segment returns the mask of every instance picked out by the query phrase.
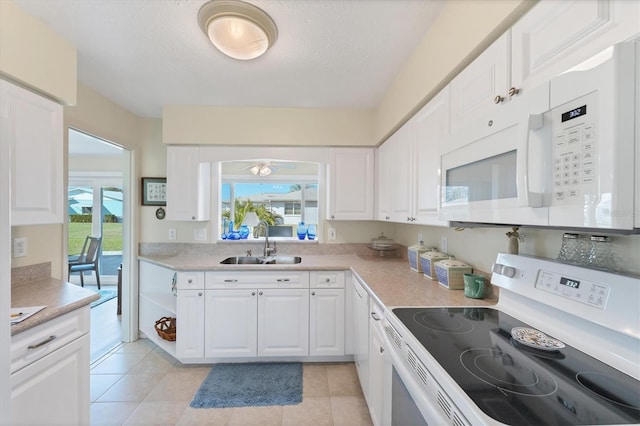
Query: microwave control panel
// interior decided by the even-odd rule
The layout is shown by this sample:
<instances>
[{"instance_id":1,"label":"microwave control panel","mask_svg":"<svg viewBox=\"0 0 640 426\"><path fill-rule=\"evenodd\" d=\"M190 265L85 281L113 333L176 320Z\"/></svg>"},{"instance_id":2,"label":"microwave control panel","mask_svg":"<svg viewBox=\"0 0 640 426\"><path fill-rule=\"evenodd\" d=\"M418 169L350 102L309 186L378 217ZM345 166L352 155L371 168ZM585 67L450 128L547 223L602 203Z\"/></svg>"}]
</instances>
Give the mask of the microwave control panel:
<instances>
[{"instance_id":1,"label":"microwave control panel","mask_svg":"<svg viewBox=\"0 0 640 426\"><path fill-rule=\"evenodd\" d=\"M597 112L597 91L563 105L553 108L551 112L553 144L552 148L553 192L553 204L566 204L583 203L584 195L597 193L598 150L598 144L596 120Z\"/></svg>"},{"instance_id":2,"label":"microwave control panel","mask_svg":"<svg viewBox=\"0 0 640 426\"><path fill-rule=\"evenodd\" d=\"M535 285L536 288L552 293L558 296L573 300L599 309L605 309L606 307L610 292L610 288L606 285L578 278L568 276L555 272L540 270Z\"/></svg>"}]
</instances>

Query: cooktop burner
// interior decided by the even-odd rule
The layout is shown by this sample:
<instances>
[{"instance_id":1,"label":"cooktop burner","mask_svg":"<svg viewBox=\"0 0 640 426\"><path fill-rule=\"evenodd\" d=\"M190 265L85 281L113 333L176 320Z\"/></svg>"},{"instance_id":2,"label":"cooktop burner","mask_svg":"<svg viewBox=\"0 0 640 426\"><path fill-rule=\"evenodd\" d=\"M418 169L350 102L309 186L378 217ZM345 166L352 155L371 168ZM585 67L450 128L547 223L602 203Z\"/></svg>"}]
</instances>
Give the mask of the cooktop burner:
<instances>
[{"instance_id":1,"label":"cooktop burner","mask_svg":"<svg viewBox=\"0 0 640 426\"><path fill-rule=\"evenodd\" d=\"M568 345L556 350L542 350L521 344L512 338L511 331L514 327L530 327L529 325L493 308L395 308L392 312L484 413L498 421L507 424L537 425L542 424L640 424L640 382L629 376Z\"/></svg>"}]
</instances>

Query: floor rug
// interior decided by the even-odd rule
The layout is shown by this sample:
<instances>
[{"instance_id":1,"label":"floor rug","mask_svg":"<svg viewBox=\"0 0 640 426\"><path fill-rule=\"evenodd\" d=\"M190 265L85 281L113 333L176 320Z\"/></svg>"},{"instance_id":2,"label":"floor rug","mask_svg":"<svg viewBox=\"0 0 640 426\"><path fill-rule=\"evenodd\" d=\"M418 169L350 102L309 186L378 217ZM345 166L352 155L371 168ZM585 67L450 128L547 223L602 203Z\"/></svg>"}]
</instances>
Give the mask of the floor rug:
<instances>
[{"instance_id":1,"label":"floor rug","mask_svg":"<svg viewBox=\"0 0 640 426\"><path fill-rule=\"evenodd\" d=\"M92 308L110 300L116 297L117 297L117 290L108 290L102 289L100 290L99 291L100 295L100 299L93 301L90 305L91 309Z\"/></svg>"},{"instance_id":2,"label":"floor rug","mask_svg":"<svg viewBox=\"0 0 640 426\"><path fill-rule=\"evenodd\" d=\"M302 376L302 364L297 362L287 363L245 363L215 364L199 388L190 404L194 408L211 408L286 405L295 405L302 402L303 381Z\"/></svg>"}]
</instances>

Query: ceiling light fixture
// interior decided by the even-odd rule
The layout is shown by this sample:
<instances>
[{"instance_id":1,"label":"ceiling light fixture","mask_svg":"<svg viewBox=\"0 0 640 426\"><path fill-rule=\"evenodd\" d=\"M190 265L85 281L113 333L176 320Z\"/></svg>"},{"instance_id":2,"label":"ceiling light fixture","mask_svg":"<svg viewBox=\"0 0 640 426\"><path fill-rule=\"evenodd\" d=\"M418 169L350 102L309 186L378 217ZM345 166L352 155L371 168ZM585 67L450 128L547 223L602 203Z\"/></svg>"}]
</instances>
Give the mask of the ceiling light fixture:
<instances>
[{"instance_id":1,"label":"ceiling light fixture","mask_svg":"<svg viewBox=\"0 0 640 426\"><path fill-rule=\"evenodd\" d=\"M198 22L201 29L209 38L215 47L225 54L235 59L244 60L254 59L262 55L276 42L278 34L277 28L274 22L264 11L253 5L237 0L213 0L203 4L198 13Z\"/></svg>"},{"instance_id":2,"label":"ceiling light fixture","mask_svg":"<svg viewBox=\"0 0 640 426\"><path fill-rule=\"evenodd\" d=\"M250 172L254 175L263 177L271 174L272 170L267 163L257 163L250 168Z\"/></svg>"}]
</instances>

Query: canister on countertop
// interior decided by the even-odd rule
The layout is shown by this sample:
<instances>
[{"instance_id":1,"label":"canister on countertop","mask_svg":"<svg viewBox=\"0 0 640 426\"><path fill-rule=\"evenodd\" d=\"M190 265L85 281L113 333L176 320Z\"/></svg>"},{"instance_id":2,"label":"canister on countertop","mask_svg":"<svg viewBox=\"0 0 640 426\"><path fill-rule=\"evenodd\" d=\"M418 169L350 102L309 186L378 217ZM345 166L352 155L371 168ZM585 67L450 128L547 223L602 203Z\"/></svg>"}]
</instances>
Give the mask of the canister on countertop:
<instances>
[{"instance_id":1,"label":"canister on countertop","mask_svg":"<svg viewBox=\"0 0 640 426\"><path fill-rule=\"evenodd\" d=\"M449 289L464 289L464 274L472 272L472 267L461 261L450 258L452 259L441 260L435 263L435 270L439 283Z\"/></svg>"},{"instance_id":2,"label":"canister on countertop","mask_svg":"<svg viewBox=\"0 0 640 426\"><path fill-rule=\"evenodd\" d=\"M408 247L408 258L411 270L417 272L422 272L422 269L419 258L421 254L432 250L434 249L428 247L423 244L417 244Z\"/></svg>"},{"instance_id":3,"label":"canister on countertop","mask_svg":"<svg viewBox=\"0 0 640 426\"><path fill-rule=\"evenodd\" d=\"M429 251L421 254L419 259L424 276L430 279L435 280L437 279L435 268L435 263L441 260L449 259L450 256L448 254L437 251Z\"/></svg>"}]
</instances>

